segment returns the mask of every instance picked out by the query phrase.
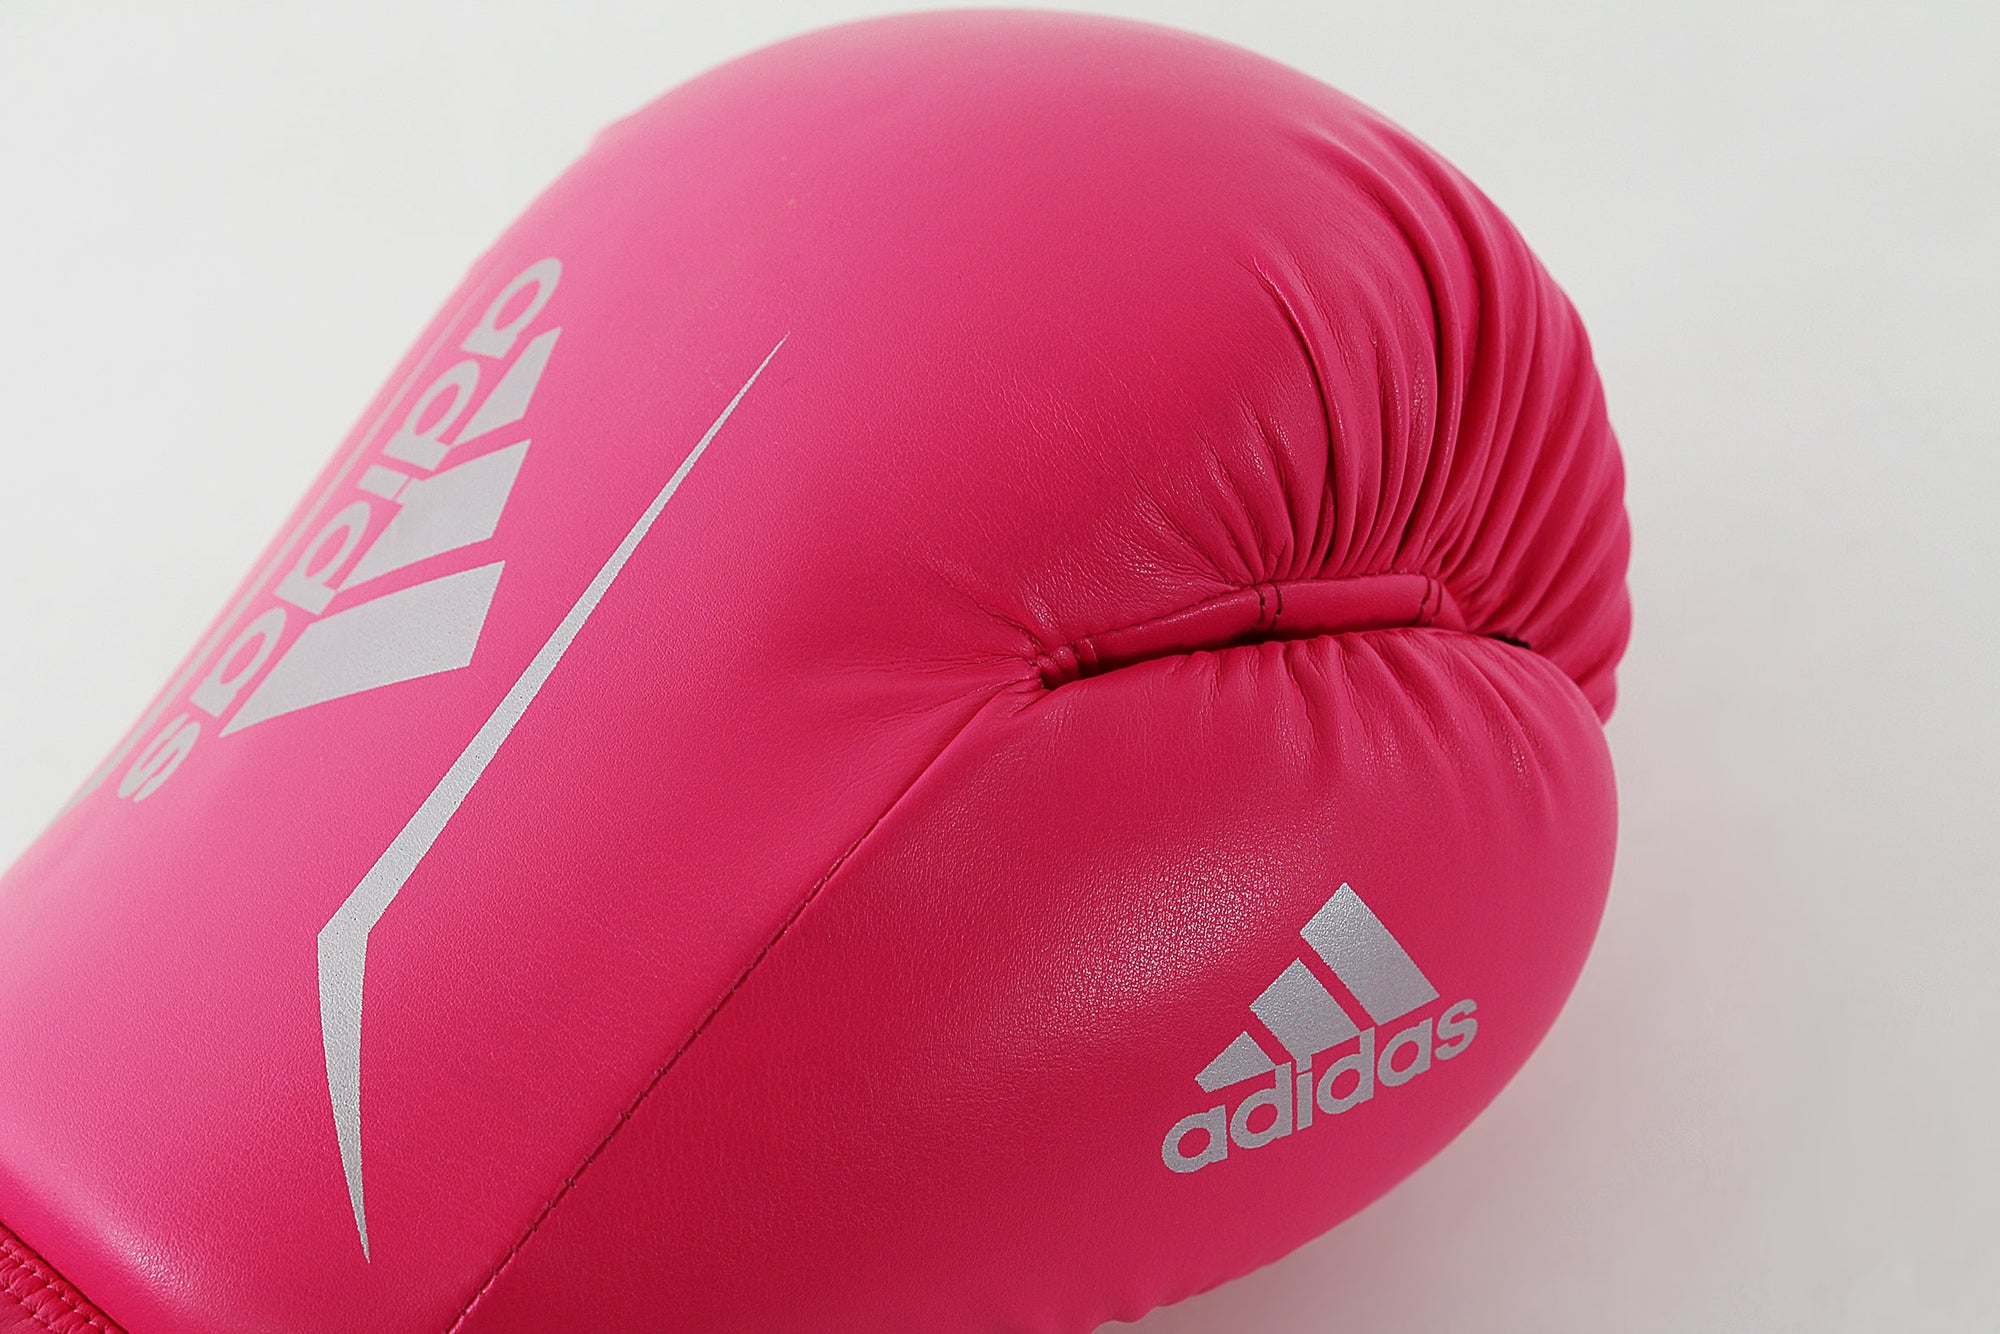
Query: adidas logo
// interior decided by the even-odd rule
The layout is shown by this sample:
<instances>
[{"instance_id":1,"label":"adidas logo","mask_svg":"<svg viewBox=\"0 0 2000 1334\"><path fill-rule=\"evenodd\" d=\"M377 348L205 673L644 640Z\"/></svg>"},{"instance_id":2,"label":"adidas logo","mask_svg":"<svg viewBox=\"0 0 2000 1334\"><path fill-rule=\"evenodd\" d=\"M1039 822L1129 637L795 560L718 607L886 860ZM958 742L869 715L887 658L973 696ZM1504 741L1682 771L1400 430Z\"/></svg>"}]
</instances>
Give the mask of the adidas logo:
<instances>
[{"instance_id":1,"label":"adidas logo","mask_svg":"<svg viewBox=\"0 0 2000 1334\"><path fill-rule=\"evenodd\" d=\"M525 268L500 289L456 349L462 354L411 399L407 383L347 457L270 562L116 753L71 801L72 806L123 766L116 795L141 802L172 777L208 728L224 737L284 715L344 697L465 667L472 662L505 562L489 558L415 583L395 576L406 569L483 543L493 536L532 442L509 430L525 417L562 331L555 326L526 337L549 303L561 278L561 261L549 257ZM164 725L154 726L177 702L183 707Z\"/></svg>"},{"instance_id":2,"label":"adidas logo","mask_svg":"<svg viewBox=\"0 0 2000 1334\"><path fill-rule=\"evenodd\" d=\"M1201 1091L1210 1094L1267 1076L1271 1082L1249 1093L1231 1110L1226 1101L1181 1119L1167 1134L1160 1149L1164 1165L1176 1173L1190 1173L1227 1158L1231 1145L1249 1151L1314 1125L1315 1112L1337 1116L1373 1099L1378 1087L1400 1087L1466 1050L1477 1032L1476 1003L1468 999L1401 1029L1378 1046L1375 1030L1438 1001L1439 993L1388 929L1350 886L1344 883L1299 931L1314 953L1371 1023L1362 1029L1303 956L1290 962L1248 1007L1291 1059L1275 1062L1249 1030L1242 1031L1195 1076ZM1319 1054L1351 1042L1356 1045L1315 1075L1312 1062Z\"/></svg>"}]
</instances>

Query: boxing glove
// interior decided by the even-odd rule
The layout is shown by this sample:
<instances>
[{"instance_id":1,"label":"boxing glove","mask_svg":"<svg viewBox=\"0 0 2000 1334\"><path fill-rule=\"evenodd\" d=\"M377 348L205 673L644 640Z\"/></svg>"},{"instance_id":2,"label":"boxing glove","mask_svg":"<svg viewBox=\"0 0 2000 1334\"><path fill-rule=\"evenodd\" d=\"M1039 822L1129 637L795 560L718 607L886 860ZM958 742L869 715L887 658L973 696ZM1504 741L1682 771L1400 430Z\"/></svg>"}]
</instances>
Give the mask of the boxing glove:
<instances>
[{"instance_id":1,"label":"boxing glove","mask_svg":"<svg viewBox=\"0 0 2000 1334\"><path fill-rule=\"evenodd\" d=\"M971 12L866 22L792 40L710 72L611 128L474 266L145 717L0 884L0 1287L22 1328L460 1334L555 1330L1083 1331L1215 1285L1289 1251L1371 1201L1445 1144L1496 1095L1550 1026L1587 953L1612 867L1616 801L1602 726L1628 624L1620 462L1578 316L1496 208L1436 155L1372 111L1280 65L1198 37L1102 18Z\"/></svg>"}]
</instances>

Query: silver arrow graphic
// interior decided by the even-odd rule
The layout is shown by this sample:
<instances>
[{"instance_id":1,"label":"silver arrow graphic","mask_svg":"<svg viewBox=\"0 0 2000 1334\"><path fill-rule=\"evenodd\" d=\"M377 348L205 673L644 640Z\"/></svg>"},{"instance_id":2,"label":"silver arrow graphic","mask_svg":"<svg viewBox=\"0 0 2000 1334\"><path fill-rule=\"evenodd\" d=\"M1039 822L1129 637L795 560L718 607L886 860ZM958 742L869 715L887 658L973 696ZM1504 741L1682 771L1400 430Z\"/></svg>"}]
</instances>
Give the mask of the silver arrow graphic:
<instances>
[{"instance_id":1,"label":"silver arrow graphic","mask_svg":"<svg viewBox=\"0 0 2000 1334\"><path fill-rule=\"evenodd\" d=\"M364 1259L370 1255L363 1191L360 1086L364 972L369 934L424 858L536 696L657 517L785 340L781 338L698 441L423 803L317 935L320 1006L328 1085L340 1156Z\"/></svg>"}]
</instances>

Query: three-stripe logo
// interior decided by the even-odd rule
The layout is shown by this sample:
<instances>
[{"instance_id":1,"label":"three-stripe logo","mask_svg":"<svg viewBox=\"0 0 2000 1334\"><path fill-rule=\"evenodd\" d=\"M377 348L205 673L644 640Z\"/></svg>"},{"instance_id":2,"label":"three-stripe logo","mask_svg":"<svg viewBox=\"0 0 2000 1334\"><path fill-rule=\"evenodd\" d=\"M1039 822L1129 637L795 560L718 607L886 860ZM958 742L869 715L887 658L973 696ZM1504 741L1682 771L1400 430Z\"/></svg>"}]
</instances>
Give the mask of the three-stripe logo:
<instances>
[{"instance_id":1,"label":"three-stripe logo","mask_svg":"<svg viewBox=\"0 0 2000 1334\"><path fill-rule=\"evenodd\" d=\"M1462 1052L1476 1034L1475 1003L1466 999L1391 1036L1376 1051L1375 1030L1437 1002L1441 994L1391 932L1350 885L1343 883L1300 930L1301 937L1369 1021L1363 1028L1301 954L1286 965L1248 1007L1260 1025L1272 1035L1290 1059L1277 1061L1245 1027L1194 1077L1202 1092L1211 1094L1264 1077L1272 1079L1241 1101L1232 1115L1225 1103L1186 1117L1170 1130L1162 1146L1162 1159L1168 1168L1185 1174L1227 1157L1230 1145L1252 1150L1313 1124L1315 1110L1335 1116L1373 1098L1377 1086L1397 1087ZM1311 1064L1319 1054L1352 1042L1356 1047L1315 1076ZM1199 1150L1188 1152L1197 1131L1206 1134ZM1258 1113L1267 1107L1271 1115L1258 1125Z\"/></svg>"},{"instance_id":2,"label":"three-stripe logo","mask_svg":"<svg viewBox=\"0 0 2000 1334\"><path fill-rule=\"evenodd\" d=\"M506 562L489 549L531 446L523 426L563 329L558 324L529 335L557 290L563 266L553 255L527 266L493 296L479 319L461 338L450 320L366 430L356 437L294 528L117 750L70 800L72 807L118 772L117 797L143 802L173 777L206 734L224 737L298 711L467 667L480 641ZM450 334L457 356L418 393L411 392Z\"/></svg>"}]
</instances>

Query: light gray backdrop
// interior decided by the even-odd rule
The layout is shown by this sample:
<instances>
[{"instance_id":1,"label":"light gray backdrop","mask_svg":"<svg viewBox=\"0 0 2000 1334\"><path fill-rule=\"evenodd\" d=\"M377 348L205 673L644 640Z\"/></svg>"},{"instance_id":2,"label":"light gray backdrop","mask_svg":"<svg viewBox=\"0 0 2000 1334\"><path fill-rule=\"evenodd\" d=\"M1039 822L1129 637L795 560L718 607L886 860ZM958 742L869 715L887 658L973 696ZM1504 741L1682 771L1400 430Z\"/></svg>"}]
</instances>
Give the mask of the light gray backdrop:
<instances>
[{"instance_id":1,"label":"light gray backdrop","mask_svg":"<svg viewBox=\"0 0 2000 1334\"><path fill-rule=\"evenodd\" d=\"M1853 1331L1994 1329L2000 1229L1994 1051L2000 1025L1995 586L2000 571L1996 305L2000 307L2000 11L1992 4L1214 2L1101 6L1213 33L1296 64L1384 109L1457 161L1511 213L1586 315L1629 459L1637 627L1611 732L1624 795L1620 864L1602 939L1567 1013L1525 1074L1459 1142L1373 1209L1274 1267L1144 1322L1145 1331ZM156 4L0 1L0 861L11 860L141 711L466 264L602 124L711 63L869 5L563 0L530 3Z\"/></svg>"}]
</instances>

